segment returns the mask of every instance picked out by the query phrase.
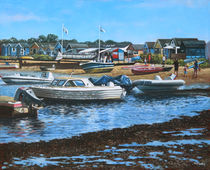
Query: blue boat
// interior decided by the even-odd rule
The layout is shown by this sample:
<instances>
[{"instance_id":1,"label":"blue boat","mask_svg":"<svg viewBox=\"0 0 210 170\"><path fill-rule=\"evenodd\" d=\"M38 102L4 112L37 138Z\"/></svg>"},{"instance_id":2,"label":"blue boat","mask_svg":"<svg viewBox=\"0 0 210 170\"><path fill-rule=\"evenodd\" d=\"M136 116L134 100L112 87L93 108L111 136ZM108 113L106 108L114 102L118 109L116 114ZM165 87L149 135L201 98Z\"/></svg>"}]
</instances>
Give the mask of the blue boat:
<instances>
[{"instance_id":1,"label":"blue boat","mask_svg":"<svg viewBox=\"0 0 210 170\"><path fill-rule=\"evenodd\" d=\"M109 72L113 70L114 66L114 64L112 63L104 62L106 63L102 62L96 62L93 61L85 63L80 63L80 65L85 72L88 73L98 73Z\"/></svg>"}]
</instances>

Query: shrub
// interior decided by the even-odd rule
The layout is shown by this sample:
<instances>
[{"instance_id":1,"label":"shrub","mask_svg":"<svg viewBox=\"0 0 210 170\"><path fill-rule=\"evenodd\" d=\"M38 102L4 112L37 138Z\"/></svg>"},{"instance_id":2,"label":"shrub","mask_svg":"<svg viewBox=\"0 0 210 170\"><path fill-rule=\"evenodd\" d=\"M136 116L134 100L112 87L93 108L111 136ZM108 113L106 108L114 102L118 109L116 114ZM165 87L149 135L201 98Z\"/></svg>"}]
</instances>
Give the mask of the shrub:
<instances>
[{"instance_id":1,"label":"shrub","mask_svg":"<svg viewBox=\"0 0 210 170\"><path fill-rule=\"evenodd\" d=\"M185 63L183 59L179 59L181 60L178 60L180 66L185 66L186 63Z\"/></svg>"},{"instance_id":2,"label":"shrub","mask_svg":"<svg viewBox=\"0 0 210 170\"><path fill-rule=\"evenodd\" d=\"M42 54L40 55L37 54L33 55L33 58L36 60L54 60L54 58L48 55L44 55Z\"/></svg>"},{"instance_id":3,"label":"shrub","mask_svg":"<svg viewBox=\"0 0 210 170\"><path fill-rule=\"evenodd\" d=\"M171 59L166 59L166 64L171 65L175 62Z\"/></svg>"},{"instance_id":4,"label":"shrub","mask_svg":"<svg viewBox=\"0 0 210 170\"><path fill-rule=\"evenodd\" d=\"M17 57L13 56L0 56L0 59L6 60L9 59L17 59Z\"/></svg>"}]
</instances>

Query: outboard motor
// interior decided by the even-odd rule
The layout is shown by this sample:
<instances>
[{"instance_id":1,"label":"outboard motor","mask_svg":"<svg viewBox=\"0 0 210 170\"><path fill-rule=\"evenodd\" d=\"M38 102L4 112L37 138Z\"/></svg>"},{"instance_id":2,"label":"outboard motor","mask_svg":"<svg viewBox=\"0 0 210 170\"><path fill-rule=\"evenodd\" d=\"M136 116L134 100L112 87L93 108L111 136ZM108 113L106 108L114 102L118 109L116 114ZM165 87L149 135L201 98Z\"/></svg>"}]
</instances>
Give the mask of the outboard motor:
<instances>
[{"instance_id":1,"label":"outboard motor","mask_svg":"<svg viewBox=\"0 0 210 170\"><path fill-rule=\"evenodd\" d=\"M15 95L14 100L19 101L20 101L25 104L29 106L33 105L37 105L39 106L44 105L44 104L41 99L40 99L34 94L33 90L27 87L21 87L17 89Z\"/></svg>"}]
</instances>

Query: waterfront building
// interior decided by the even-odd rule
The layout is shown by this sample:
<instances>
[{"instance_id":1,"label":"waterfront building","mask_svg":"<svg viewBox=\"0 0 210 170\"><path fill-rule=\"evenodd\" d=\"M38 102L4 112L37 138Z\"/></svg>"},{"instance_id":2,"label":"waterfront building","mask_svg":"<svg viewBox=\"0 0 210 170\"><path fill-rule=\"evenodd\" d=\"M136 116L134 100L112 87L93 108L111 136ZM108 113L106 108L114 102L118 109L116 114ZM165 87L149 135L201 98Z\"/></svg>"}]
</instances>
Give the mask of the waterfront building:
<instances>
[{"instance_id":1,"label":"waterfront building","mask_svg":"<svg viewBox=\"0 0 210 170\"><path fill-rule=\"evenodd\" d=\"M145 55L146 54L150 54L148 53L153 54L154 54L154 48L155 42L145 42L144 47L144 51L143 49Z\"/></svg>"}]
</instances>

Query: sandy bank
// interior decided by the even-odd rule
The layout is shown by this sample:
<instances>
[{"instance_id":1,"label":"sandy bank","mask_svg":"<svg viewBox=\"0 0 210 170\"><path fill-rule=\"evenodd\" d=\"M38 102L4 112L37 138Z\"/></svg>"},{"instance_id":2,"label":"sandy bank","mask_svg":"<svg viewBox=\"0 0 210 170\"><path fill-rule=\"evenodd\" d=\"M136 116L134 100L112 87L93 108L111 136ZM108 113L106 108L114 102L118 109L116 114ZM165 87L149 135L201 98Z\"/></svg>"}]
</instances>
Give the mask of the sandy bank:
<instances>
[{"instance_id":1,"label":"sandy bank","mask_svg":"<svg viewBox=\"0 0 210 170\"><path fill-rule=\"evenodd\" d=\"M152 74L142 75L135 75L129 70L121 69L126 65L123 65L119 66L115 66L113 70L111 72L107 73L99 73L89 74L85 73L85 71L79 68L75 69L57 69L54 71L52 72L59 73L67 74L71 75L72 72L75 75L90 76L99 77L105 75L114 76L123 75L127 75L131 80L144 79L154 79L155 75L159 75L163 78L167 77L168 76L172 73L174 73L174 69L168 72L161 72ZM177 79L181 79L185 80L186 84L202 83L206 83L210 84L210 68L206 68L202 69L198 72L198 76L197 78L193 78L193 69L189 69L186 77L184 77L184 72L183 67L180 67L179 70ZM23 67L22 70L40 70L39 67Z\"/></svg>"}]
</instances>

